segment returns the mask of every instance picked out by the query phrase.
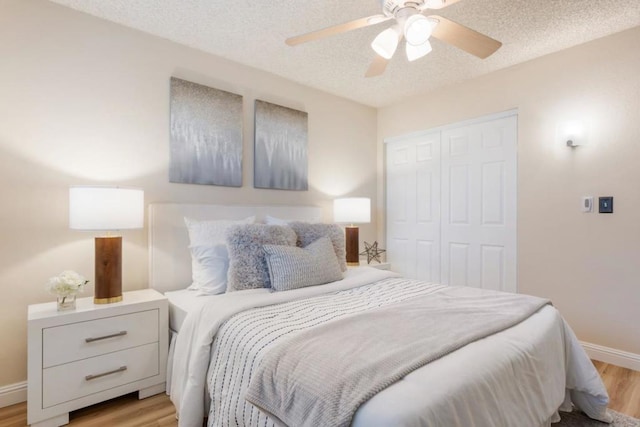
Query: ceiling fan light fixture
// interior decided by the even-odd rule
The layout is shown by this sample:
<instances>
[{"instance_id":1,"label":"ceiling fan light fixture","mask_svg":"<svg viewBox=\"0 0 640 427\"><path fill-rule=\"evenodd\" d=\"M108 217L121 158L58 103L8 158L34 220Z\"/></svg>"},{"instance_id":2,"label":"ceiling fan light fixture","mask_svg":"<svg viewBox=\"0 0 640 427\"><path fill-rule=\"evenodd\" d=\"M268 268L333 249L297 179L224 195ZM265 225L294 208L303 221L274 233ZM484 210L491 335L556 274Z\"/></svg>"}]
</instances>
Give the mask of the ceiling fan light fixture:
<instances>
[{"instance_id":1,"label":"ceiling fan light fixture","mask_svg":"<svg viewBox=\"0 0 640 427\"><path fill-rule=\"evenodd\" d=\"M428 40L421 45L413 45L406 42L406 53L408 61L414 61L426 55L432 51L432 46Z\"/></svg>"},{"instance_id":2,"label":"ceiling fan light fixture","mask_svg":"<svg viewBox=\"0 0 640 427\"><path fill-rule=\"evenodd\" d=\"M437 9L441 8L445 5L446 1L444 0L428 0L425 2L426 8L431 9Z\"/></svg>"},{"instance_id":3,"label":"ceiling fan light fixture","mask_svg":"<svg viewBox=\"0 0 640 427\"><path fill-rule=\"evenodd\" d=\"M397 48L399 42L399 38L398 34L393 27L385 30L380 33L373 41L371 45L372 48L377 54L386 59L391 59L395 52Z\"/></svg>"},{"instance_id":4,"label":"ceiling fan light fixture","mask_svg":"<svg viewBox=\"0 0 640 427\"><path fill-rule=\"evenodd\" d=\"M431 35L433 27L429 19L423 15L419 14L416 14L409 17L404 24L404 35L407 42L408 43L415 46L422 45L427 41Z\"/></svg>"}]
</instances>

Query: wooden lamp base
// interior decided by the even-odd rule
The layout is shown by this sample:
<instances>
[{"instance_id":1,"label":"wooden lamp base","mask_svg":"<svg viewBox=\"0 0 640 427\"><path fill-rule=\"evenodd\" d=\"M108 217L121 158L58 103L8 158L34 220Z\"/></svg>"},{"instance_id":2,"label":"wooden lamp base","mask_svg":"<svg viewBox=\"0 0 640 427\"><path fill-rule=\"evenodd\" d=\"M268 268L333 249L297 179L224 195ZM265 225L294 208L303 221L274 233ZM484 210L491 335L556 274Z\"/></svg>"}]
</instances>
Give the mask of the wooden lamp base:
<instances>
[{"instance_id":1,"label":"wooden lamp base","mask_svg":"<svg viewBox=\"0 0 640 427\"><path fill-rule=\"evenodd\" d=\"M94 304L108 304L122 301L122 236L114 237L95 237L95 281Z\"/></svg>"},{"instance_id":2,"label":"wooden lamp base","mask_svg":"<svg viewBox=\"0 0 640 427\"><path fill-rule=\"evenodd\" d=\"M348 266L359 266L359 228L356 226L345 226L346 246L346 261Z\"/></svg>"}]
</instances>

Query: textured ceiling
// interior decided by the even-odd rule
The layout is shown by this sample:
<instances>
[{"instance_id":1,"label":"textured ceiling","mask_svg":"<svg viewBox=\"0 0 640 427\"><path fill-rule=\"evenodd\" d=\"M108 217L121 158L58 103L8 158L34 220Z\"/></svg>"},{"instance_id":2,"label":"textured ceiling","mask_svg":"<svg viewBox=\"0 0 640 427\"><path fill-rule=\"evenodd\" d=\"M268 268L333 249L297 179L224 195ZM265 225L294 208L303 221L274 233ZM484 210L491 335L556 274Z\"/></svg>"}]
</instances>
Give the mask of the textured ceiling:
<instances>
[{"instance_id":1,"label":"textured ceiling","mask_svg":"<svg viewBox=\"0 0 640 427\"><path fill-rule=\"evenodd\" d=\"M410 96L481 75L633 27L640 26L640 0L463 0L439 11L438 14L502 41L503 45L492 57L481 60L437 40L433 41L433 52L418 61L409 63L400 48L381 77L365 78L364 74L374 56L370 43L380 31L387 27L385 23L293 47L286 46L283 40L292 36L382 12L378 0L133 0L50 0L63 5L281 76L294 81L375 107L394 104Z\"/></svg>"}]
</instances>

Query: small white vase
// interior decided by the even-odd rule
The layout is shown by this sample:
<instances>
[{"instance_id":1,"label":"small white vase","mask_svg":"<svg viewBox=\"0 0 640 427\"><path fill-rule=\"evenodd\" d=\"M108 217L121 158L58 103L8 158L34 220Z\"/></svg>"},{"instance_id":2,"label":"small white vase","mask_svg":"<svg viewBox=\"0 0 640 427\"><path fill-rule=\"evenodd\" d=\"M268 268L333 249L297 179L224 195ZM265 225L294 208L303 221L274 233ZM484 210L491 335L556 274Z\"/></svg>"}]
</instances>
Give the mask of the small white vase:
<instances>
[{"instance_id":1,"label":"small white vase","mask_svg":"<svg viewBox=\"0 0 640 427\"><path fill-rule=\"evenodd\" d=\"M57 310L59 311L74 310L76 307L76 294L72 294L74 295L61 296L57 296Z\"/></svg>"}]
</instances>

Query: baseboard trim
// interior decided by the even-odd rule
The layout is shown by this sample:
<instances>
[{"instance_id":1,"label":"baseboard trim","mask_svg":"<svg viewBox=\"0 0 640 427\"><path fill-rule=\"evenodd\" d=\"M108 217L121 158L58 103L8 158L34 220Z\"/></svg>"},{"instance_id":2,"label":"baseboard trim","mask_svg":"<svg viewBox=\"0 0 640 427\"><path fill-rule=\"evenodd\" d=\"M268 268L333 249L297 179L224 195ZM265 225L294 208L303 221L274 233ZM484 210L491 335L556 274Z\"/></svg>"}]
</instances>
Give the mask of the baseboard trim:
<instances>
[{"instance_id":1,"label":"baseboard trim","mask_svg":"<svg viewBox=\"0 0 640 427\"><path fill-rule=\"evenodd\" d=\"M640 354L631 353L616 349L585 342L580 342L583 347L590 358L596 360L611 364L638 371L640 371Z\"/></svg>"},{"instance_id":2,"label":"baseboard trim","mask_svg":"<svg viewBox=\"0 0 640 427\"><path fill-rule=\"evenodd\" d=\"M13 405L19 403L27 401L27 381L22 382L0 387L0 408Z\"/></svg>"}]
</instances>

